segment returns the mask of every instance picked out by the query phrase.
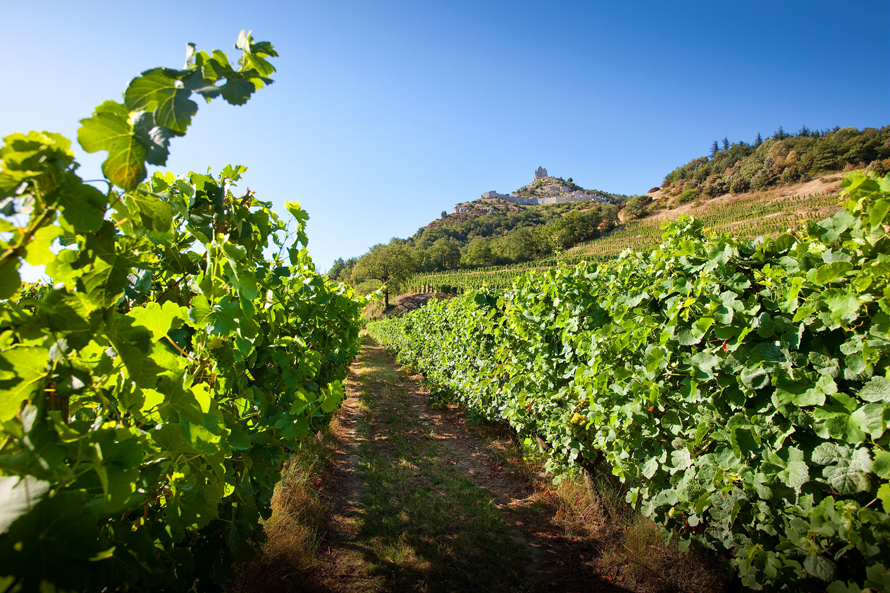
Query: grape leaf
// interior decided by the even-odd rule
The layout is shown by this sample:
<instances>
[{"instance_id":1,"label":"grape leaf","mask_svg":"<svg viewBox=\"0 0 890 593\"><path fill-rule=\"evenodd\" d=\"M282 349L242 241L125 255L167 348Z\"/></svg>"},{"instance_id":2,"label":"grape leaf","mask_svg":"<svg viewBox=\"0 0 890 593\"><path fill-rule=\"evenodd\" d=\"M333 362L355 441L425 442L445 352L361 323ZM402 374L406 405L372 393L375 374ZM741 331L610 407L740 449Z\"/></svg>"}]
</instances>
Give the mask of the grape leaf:
<instances>
[{"instance_id":1,"label":"grape leaf","mask_svg":"<svg viewBox=\"0 0 890 593\"><path fill-rule=\"evenodd\" d=\"M855 314L858 310L859 306L859 301L857 297L846 290L840 289L829 289L823 292L821 297L829 308L831 320L832 319L838 322L848 319L855 318Z\"/></svg>"},{"instance_id":2,"label":"grape leaf","mask_svg":"<svg viewBox=\"0 0 890 593\"><path fill-rule=\"evenodd\" d=\"M0 534L5 533L11 524L21 516L29 512L50 489L50 483L37 479L32 476L0 476Z\"/></svg>"},{"instance_id":3,"label":"grape leaf","mask_svg":"<svg viewBox=\"0 0 890 593\"><path fill-rule=\"evenodd\" d=\"M94 232L98 231L103 223L107 204L107 196L96 188L84 183L75 175L71 174L66 177L66 191L60 191L58 204L61 211L63 226L68 224L75 233Z\"/></svg>"},{"instance_id":4,"label":"grape leaf","mask_svg":"<svg viewBox=\"0 0 890 593\"><path fill-rule=\"evenodd\" d=\"M4 422L14 417L21 408L23 401L29 400L42 388L43 380L48 375L48 349L43 347L18 345L0 352L0 422Z\"/></svg>"},{"instance_id":5,"label":"grape leaf","mask_svg":"<svg viewBox=\"0 0 890 593\"><path fill-rule=\"evenodd\" d=\"M807 274L807 279L816 285L821 286L833 281L841 277L853 269L853 264L846 262L841 261L821 266L817 269L810 270Z\"/></svg>"},{"instance_id":6,"label":"grape leaf","mask_svg":"<svg viewBox=\"0 0 890 593\"><path fill-rule=\"evenodd\" d=\"M881 478L886 479L890 479L890 452L884 451L878 451L874 458L872 466L872 471Z\"/></svg>"},{"instance_id":7,"label":"grape leaf","mask_svg":"<svg viewBox=\"0 0 890 593\"><path fill-rule=\"evenodd\" d=\"M154 112L154 118L157 125L167 128L178 134L184 134L191 122L191 118L197 113L197 104L189 98L192 90L187 89L179 79L167 75L167 70L162 68L156 68L145 72L140 76L132 80L125 93L126 106L131 111L138 111L142 110Z\"/></svg>"},{"instance_id":8,"label":"grape leaf","mask_svg":"<svg viewBox=\"0 0 890 593\"><path fill-rule=\"evenodd\" d=\"M151 332L151 339L155 341L160 339L166 335L172 327L174 319L186 319L187 313L187 308L179 306L172 302L167 302L162 305L152 301L143 307L135 307L128 312L127 316L133 318L135 325L144 327Z\"/></svg>"},{"instance_id":9,"label":"grape leaf","mask_svg":"<svg viewBox=\"0 0 890 593\"><path fill-rule=\"evenodd\" d=\"M21 285L21 278L18 270L19 266L17 261L10 261L0 264L0 299L6 299L14 295L18 290Z\"/></svg>"},{"instance_id":10,"label":"grape leaf","mask_svg":"<svg viewBox=\"0 0 890 593\"><path fill-rule=\"evenodd\" d=\"M885 406L881 403L870 403L859 408L851 414L851 420L864 432L869 434L871 438L877 440L882 436L885 430L885 423L883 419L883 411Z\"/></svg>"},{"instance_id":11,"label":"grape leaf","mask_svg":"<svg viewBox=\"0 0 890 593\"><path fill-rule=\"evenodd\" d=\"M884 509L884 512L890 514L890 484L884 482L879 488L877 492L877 498L881 500L882 505Z\"/></svg>"},{"instance_id":12,"label":"grape leaf","mask_svg":"<svg viewBox=\"0 0 890 593\"><path fill-rule=\"evenodd\" d=\"M823 556L809 554L804 561L804 567L809 574L826 582L833 580L836 570L835 564L829 559Z\"/></svg>"},{"instance_id":13,"label":"grape leaf","mask_svg":"<svg viewBox=\"0 0 890 593\"><path fill-rule=\"evenodd\" d=\"M126 190L133 190L146 176L145 162L146 156L145 147L137 140L132 126L128 121L129 111L122 105L109 100L96 108L92 117L82 120L78 133L78 141L86 152L108 151L108 156L101 168L106 178L116 185Z\"/></svg>"},{"instance_id":14,"label":"grape leaf","mask_svg":"<svg viewBox=\"0 0 890 593\"><path fill-rule=\"evenodd\" d=\"M238 326L237 320L240 310L239 303L228 296L223 297L218 303L211 306L204 295L199 295L193 299L191 308L189 312L189 318L197 329L206 329L208 334L228 335L236 330Z\"/></svg>"},{"instance_id":15,"label":"grape leaf","mask_svg":"<svg viewBox=\"0 0 890 593\"><path fill-rule=\"evenodd\" d=\"M875 376L859 391L858 396L865 401L890 403L890 383L883 377L879 376Z\"/></svg>"}]
</instances>

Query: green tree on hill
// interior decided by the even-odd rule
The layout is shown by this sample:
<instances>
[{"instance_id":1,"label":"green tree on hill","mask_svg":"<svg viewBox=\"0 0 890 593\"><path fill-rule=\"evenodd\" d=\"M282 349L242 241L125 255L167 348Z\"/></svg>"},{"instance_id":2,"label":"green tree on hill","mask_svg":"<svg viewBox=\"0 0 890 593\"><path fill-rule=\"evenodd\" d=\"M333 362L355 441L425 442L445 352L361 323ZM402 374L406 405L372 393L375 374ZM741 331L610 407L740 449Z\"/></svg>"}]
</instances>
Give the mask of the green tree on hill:
<instances>
[{"instance_id":1,"label":"green tree on hill","mask_svg":"<svg viewBox=\"0 0 890 593\"><path fill-rule=\"evenodd\" d=\"M341 279L341 276L346 269L346 262L341 258L337 258L333 263L328 273L328 277L333 280L337 280Z\"/></svg>"},{"instance_id":2,"label":"green tree on hill","mask_svg":"<svg viewBox=\"0 0 890 593\"><path fill-rule=\"evenodd\" d=\"M481 236L476 236L470 241L462 258L461 263L466 266L474 267L479 266L490 266L496 264L496 259L491 246L491 241Z\"/></svg>"},{"instance_id":3,"label":"green tree on hill","mask_svg":"<svg viewBox=\"0 0 890 593\"><path fill-rule=\"evenodd\" d=\"M773 136L765 140L759 133L753 145L742 142L731 144L724 142L724 150L720 151L718 142L712 145L710 158L700 157L674 170L665 177L664 189L674 196L687 189L697 189L701 195L713 197L729 191L739 193L750 190L764 190L779 184L797 183L813 176L842 171L847 168L864 168L879 174L890 169L890 126L860 130L848 127L816 132L804 126L797 135L789 134L780 126Z\"/></svg>"},{"instance_id":4,"label":"green tree on hill","mask_svg":"<svg viewBox=\"0 0 890 593\"><path fill-rule=\"evenodd\" d=\"M632 219L641 217L647 213L647 206L653 200L647 195L638 195L630 198L627 202L624 209L624 215L626 219Z\"/></svg>"},{"instance_id":5,"label":"green tree on hill","mask_svg":"<svg viewBox=\"0 0 890 593\"><path fill-rule=\"evenodd\" d=\"M453 269L459 266L461 257L460 246L454 239L448 238L440 238L430 248L427 253L428 264L434 269L439 270L443 270Z\"/></svg>"},{"instance_id":6,"label":"green tree on hill","mask_svg":"<svg viewBox=\"0 0 890 593\"><path fill-rule=\"evenodd\" d=\"M378 280L383 283L382 288L384 296L385 308L389 308L389 296L391 292L399 290L404 282L415 272L417 265L413 250L402 242L394 241L387 245L383 244L374 245L370 251L359 259L355 266L353 273L353 283L358 284L371 280Z\"/></svg>"}]
</instances>

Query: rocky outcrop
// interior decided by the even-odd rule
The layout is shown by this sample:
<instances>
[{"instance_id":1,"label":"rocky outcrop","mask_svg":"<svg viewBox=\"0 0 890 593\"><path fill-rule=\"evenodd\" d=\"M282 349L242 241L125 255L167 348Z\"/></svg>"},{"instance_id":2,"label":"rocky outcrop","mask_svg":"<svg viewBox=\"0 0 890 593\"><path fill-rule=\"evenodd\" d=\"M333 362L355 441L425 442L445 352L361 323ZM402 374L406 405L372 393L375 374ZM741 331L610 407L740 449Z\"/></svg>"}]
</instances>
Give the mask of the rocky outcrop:
<instances>
[{"instance_id":1,"label":"rocky outcrop","mask_svg":"<svg viewBox=\"0 0 890 593\"><path fill-rule=\"evenodd\" d=\"M573 191L571 187L564 185L563 180L549 177L546 169L539 167L535 172L535 178L532 183L514 193L521 195L501 194L496 191L489 191L482 194L482 199L498 199L523 205L549 205L569 202L594 201L606 203L611 201L607 195L596 192L589 192L578 189ZM523 196L522 193L538 195Z\"/></svg>"}]
</instances>

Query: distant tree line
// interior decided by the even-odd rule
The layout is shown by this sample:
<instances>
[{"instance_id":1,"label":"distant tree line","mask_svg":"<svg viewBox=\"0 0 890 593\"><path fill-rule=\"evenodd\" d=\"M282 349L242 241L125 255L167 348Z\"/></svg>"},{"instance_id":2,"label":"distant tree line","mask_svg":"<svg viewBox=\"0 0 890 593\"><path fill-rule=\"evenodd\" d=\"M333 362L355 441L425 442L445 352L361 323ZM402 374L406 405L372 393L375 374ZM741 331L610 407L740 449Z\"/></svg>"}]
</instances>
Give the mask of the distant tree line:
<instances>
[{"instance_id":1,"label":"distant tree line","mask_svg":"<svg viewBox=\"0 0 890 593\"><path fill-rule=\"evenodd\" d=\"M742 141L731 144L726 137L720 142L714 141L710 150L710 157L704 156L693 160L669 173L665 178L662 188L674 196L689 191L709 197L730 193L765 190L775 186L800 182L821 174L861 168L883 175L890 171L890 125L879 129L867 128L861 131L851 127L837 128L829 130L811 130L804 126L797 134L789 134L780 127L771 138L764 140L759 133L752 145Z\"/></svg>"},{"instance_id":2,"label":"distant tree line","mask_svg":"<svg viewBox=\"0 0 890 593\"><path fill-rule=\"evenodd\" d=\"M327 275L332 279L348 282L362 292L369 292L382 287L388 304L389 292L395 290L414 273L491 266L530 261L562 252L581 242L588 241L614 228L618 222L618 205L589 202L580 202L555 206L522 208L518 211L494 211L479 217L451 221L446 219L431 227L419 229L415 235L407 239L394 238L387 244L377 244L361 257L336 260Z\"/></svg>"}]
</instances>

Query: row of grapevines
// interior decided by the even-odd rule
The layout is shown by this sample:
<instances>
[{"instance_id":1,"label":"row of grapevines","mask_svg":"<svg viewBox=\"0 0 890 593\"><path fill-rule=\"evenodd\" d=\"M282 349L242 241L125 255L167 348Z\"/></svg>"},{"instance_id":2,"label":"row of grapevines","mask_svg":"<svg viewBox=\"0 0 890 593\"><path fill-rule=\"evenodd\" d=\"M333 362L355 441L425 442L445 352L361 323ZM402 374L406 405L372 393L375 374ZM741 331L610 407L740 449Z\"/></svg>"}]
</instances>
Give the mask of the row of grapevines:
<instances>
[{"instance_id":1,"label":"row of grapevines","mask_svg":"<svg viewBox=\"0 0 890 593\"><path fill-rule=\"evenodd\" d=\"M250 191L234 191L246 168L228 166L218 175L156 173L146 181L146 164L164 164L169 138L183 134L197 108L191 94L242 105L255 90L270 82L272 45L254 42L242 32L237 45L245 53L237 65L220 52L191 52L184 70L152 69L131 81L122 103L106 101L82 125L77 136L85 151L105 150L106 193L82 181L67 139L52 133L11 134L0 149L0 298L4 299L0 319L0 591L63 590L205 590L226 579L234 559L245 556L262 533L261 519L269 515L271 497L288 450L322 426L341 401L346 368L356 352L361 304L347 288L317 274L305 248L305 212L295 203L286 204L297 225L292 229ZM22 263L44 266L56 284L38 289L21 283Z\"/></svg>"},{"instance_id":2,"label":"row of grapevines","mask_svg":"<svg viewBox=\"0 0 890 593\"><path fill-rule=\"evenodd\" d=\"M510 287L515 278L531 270L542 270L554 267L578 264L583 261L594 262L612 259L616 255L602 256L591 254L577 255L569 254L558 257L532 261L516 265L508 265L467 270L463 269L418 274L410 278L405 284L410 292L438 292L455 293L470 290L478 290L484 286L494 290L502 290Z\"/></svg>"},{"instance_id":3,"label":"row of grapevines","mask_svg":"<svg viewBox=\"0 0 890 593\"><path fill-rule=\"evenodd\" d=\"M629 248L640 250L651 248L660 243L662 218L649 217L626 222L622 227L594 240L580 244L558 256L516 264L415 274L407 283L409 290L416 292L459 292L484 288L502 290L510 287L514 278L531 270L539 270L566 265L575 265L582 261L603 262L617 257L622 250ZM775 236L802 222L820 220L838 209L836 193L827 193L785 197L755 195L740 197L729 204L705 205L696 211L695 216L712 232L726 232L740 237Z\"/></svg>"},{"instance_id":4,"label":"row of grapevines","mask_svg":"<svg viewBox=\"0 0 890 593\"><path fill-rule=\"evenodd\" d=\"M686 547L692 539L717 550L727 550L742 582L751 589L826 590L832 593L890 589L890 381L890 238L888 234L890 179L854 173L845 179L846 207L831 218L776 238L742 242L729 236L705 236L701 222L687 217L667 225L663 243L649 254L626 252L613 262L522 276L501 296L483 290L369 325L370 334L481 415L508 420L520 433L540 435L570 462L595 463L603 459L629 488L628 500L678 535Z\"/></svg>"}]
</instances>

